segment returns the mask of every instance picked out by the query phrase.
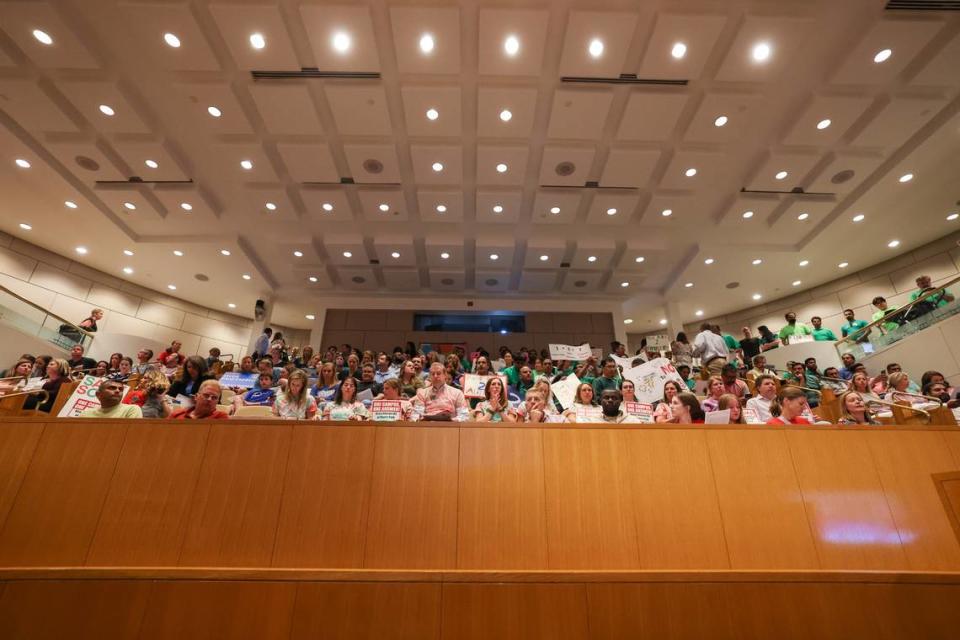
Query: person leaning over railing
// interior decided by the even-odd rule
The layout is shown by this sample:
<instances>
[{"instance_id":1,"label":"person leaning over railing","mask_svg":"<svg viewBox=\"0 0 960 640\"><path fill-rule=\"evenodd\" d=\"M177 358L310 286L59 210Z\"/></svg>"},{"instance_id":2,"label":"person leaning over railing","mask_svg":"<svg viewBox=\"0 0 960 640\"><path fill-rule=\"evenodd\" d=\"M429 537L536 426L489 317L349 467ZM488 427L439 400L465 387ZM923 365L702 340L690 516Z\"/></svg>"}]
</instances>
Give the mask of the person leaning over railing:
<instances>
[{"instance_id":1,"label":"person leaning over railing","mask_svg":"<svg viewBox=\"0 0 960 640\"><path fill-rule=\"evenodd\" d=\"M910 301L913 302L922 296L938 289L932 285L932 281L930 275L921 275L915 279L918 290L911 293ZM943 307L955 300L955 296L944 288L938 293L931 296L926 299L933 307Z\"/></svg>"}]
</instances>

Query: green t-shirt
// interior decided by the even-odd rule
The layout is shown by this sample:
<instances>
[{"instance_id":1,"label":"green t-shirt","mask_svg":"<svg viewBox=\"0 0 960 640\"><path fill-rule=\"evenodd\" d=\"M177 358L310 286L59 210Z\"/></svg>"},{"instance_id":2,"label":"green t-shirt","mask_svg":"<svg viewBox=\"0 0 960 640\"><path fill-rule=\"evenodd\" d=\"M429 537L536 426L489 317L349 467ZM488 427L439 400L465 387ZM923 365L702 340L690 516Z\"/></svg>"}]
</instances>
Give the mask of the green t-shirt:
<instances>
[{"instance_id":1,"label":"green t-shirt","mask_svg":"<svg viewBox=\"0 0 960 640\"><path fill-rule=\"evenodd\" d=\"M594 398L598 400L604 391L610 389L619 390L620 384L620 377L608 378L602 375L592 380L592 384L594 391Z\"/></svg>"},{"instance_id":2,"label":"green t-shirt","mask_svg":"<svg viewBox=\"0 0 960 640\"><path fill-rule=\"evenodd\" d=\"M507 377L509 384L513 386L517 386L519 382L519 373L518 369L515 364L510 366L503 369L499 372Z\"/></svg>"},{"instance_id":3,"label":"green t-shirt","mask_svg":"<svg viewBox=\"0 0 960 640\"><path fill-rule=\"evenodd\" d=\"M779 339L788 338L795 335L811 335L811 329L805 325L800 323L797 323L793 325L788 324L781 328L778 334Z\"/></svg>"},{"instance_id":4,"label":"green t-shirt","mask_svg":"<svg viewBox=\"0 0 960 640\"><path fill-rule=\"evenodd\" d=\"M133 419L142 418L142 411L139 406L120 403L108 410L105 410L101 407L92 407L83 410L79 417L84 418L100 418L123 419Z\"/></svg>"},{"instance_id":5,"label":"green t-shirt","mask_svg":"<svg viewBox=\"0 0 960 640\"><path fill-rule=\"evenodd\" d=\"M937 307L941 307L945 306L950 303L945 299L944 295L951 295L948 290L943 290L943 295L939 294L932 296L932 298L939 298L937 302ZM912 293L910 299L911 302L919 298L924 292L917 290Z\"/></svg>"},{"instance_id":6,"label":"green t-shirt","mask_svg":"<svg viewBox=\"0 0 960 640\"><path fill-rule=\"evenodd\" d=\"M815 329L811 332L815 341L836 341L837 339L831 329L821 328L819 329Z\"/></svg>"},{"instance_id":7,"label":"green t-shirt","mask_svg":"<svg viewBox=\"0 0 960 640\"><path fill-rule=\"evenodd\" d=\"M873 314L871 322L875 322L891 312L897 309L896 307L889 307L885 310L879 310ZM899 324L895 322L885 322L880 325L883 330L887 331L891 331L898 328Z\"/></svg>"},{"instance_id":8,"label":"green t-shirt","mask_svg":"<svg viewBox=\"0 0 960 640\"><path fill-rule=\"evenodd\" d=\"M863 320L856 320L846 323L841 326L841 332L843 337L845 337L860 330L868 325L869 323Z\"/></svg>"},{"instance_id":9,"label":"green t-shirt","mask_svg":"<svg viewBox=\"0 0 960 640\"><path fill-rule=\"evenodd\" d=\"M739 349L741 345L732 335L728 334L723 334L722 337L728 349L733 350Z\"/></svg>"}]
</instances>

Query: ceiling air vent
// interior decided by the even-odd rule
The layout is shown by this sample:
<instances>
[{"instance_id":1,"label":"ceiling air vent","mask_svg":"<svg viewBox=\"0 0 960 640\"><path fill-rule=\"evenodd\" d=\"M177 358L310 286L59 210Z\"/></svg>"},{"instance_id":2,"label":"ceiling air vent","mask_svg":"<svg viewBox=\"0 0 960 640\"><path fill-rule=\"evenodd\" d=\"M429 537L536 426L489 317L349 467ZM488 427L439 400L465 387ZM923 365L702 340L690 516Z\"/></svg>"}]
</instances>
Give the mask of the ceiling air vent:
<instances>
[{"instance_id":1,"label":"ceiling air vent","mask_svg":"<svg viewBox=\"0 0 960 640\"><path fill-rule=\"evenodd\" d=\"M618 77L613 78L566 76L561 78L561 82L566 83L610 84L650 85L659 86L686 86L689 80L683 79L660 79L638 78L636 74L622 74Z\"/></svg>"},{"instance_id":2,"label":"ceiling air vent","mask_svg":"<svg viewBox=\"0 0 960 640\"><path fill-rule=\"evenodd\" d=\"M960 0L889 0L885 8L889 11L960 11Z\"/></svg>"},{"instance_id":3,"label":"ceiling air vent","mask_svg":"<svg viewBox=\"0 0 960 640\"><path fill-rule=\"evenodd\" d=\"M325 78L338 79L358 79L379 80L381 76L379 72L348 72L322 71L316 68L303 68L298 71L281 71L255 70L251 71L252 77L256 80L310 79L321 79Z\"/></svg>"}]
</instances>

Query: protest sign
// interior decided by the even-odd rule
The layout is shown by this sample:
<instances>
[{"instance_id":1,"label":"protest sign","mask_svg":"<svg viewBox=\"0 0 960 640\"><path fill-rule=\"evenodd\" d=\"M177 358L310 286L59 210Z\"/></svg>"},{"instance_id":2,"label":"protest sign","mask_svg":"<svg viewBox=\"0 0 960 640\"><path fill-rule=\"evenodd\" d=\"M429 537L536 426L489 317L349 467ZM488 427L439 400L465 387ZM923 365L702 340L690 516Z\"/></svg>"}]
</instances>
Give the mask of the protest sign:
<instances>
[{"instance_id":1,"label":"protest sign","mask_svg":"<svg viewBox=\"0 0 960 640\"><path fill-rule=\"evenodd\" d=\"M258 373L227 372L219 380L221 387L228 388L252 388L257 383L258 377Z\"/></svg>"},{"instance_id":2,"label":"protest sign","mask_svg":"<svg viewBox=\"0 0 960 640\"><path fill-rule=\"evenodd\" d=\"M371 407L371 412L373 421L398 421L402 419L402 402L399 400L373 400Z\"/></svg>"},{"instance_id":3,"label":"protest sign","mask_svg":"<svg viewBox=\"0 0 960 640\"><path fill-rule=\"evenodd\" d=\"M576 419L577 423L603 422L602 415L602 410L600 407L589 405L576 404Z\"/></svg>"},{"instance_id":4,"label":"protest sign","mask_svg":"<svg viewBox=\"0 0 960 640\"><path fill-rule=\"evenodd\" d=\"M365 402L374 400L374 394L370 388L367 388L357 393L356 400L360 402Z\"/></svg>"},{"instance_id":5,"label":"protest sign","mask_svg":"<svg viewBox=\"0 0 960 640\"><path fill-rule=\"evenodd\" d=\"M744 419L747 424L764 424L760 417L756 410L751 408L744 408L743 411Z\"/></svg>"},{"instance_id":6,"label":"protest sign","mask_svg":"<svg viewBox=\"0 0 960 640\"><path fill-rule=\"evenodd\" d=\"M729 424L730 420L730 409L723 409L725 410L720 410L708 412L705 415L705 424Z\"/></svg>"},{"instance_id":7,"label":"protest sign","mask_svg":"<svg viewBox=\"0 0 960 640\"><path fill-rule=\"evenodd\" d=\"M592 357L598 362L602 361L603 357L603 348L592 348L591 353Z\"/></svg>"},{"instance_id":8,"label":"protest sign","mask_svg":"<svg viewBox=\"0 0 960 640\"><path fill-rule=\"evenodd\" d=\"M487 382L492 376L488 375L468 374L464 374L463 379L463 391L465 398L478 399L485 398L485 391ZM505 396L507 388L508 381L505 375L498 374L503 386Z\"/></svg>"},{"instance_id":9,"label":"protest sign","mask_svg":"<svg viewBox=\"0 0 960 640\"><path fill-rule=\"evenodd\" d=\"M645 362L645 357L638 356L620 357L615 355L611 355L618 367L623 371L639 365Z\"/></svg>"},{"instance_id":10,"label":"protest sign","mask_svg":"<svg viewBox=\"0 0 960 640\"><path fill-rule=\"evenodd\" d=\"M623 402L624 412L637 418L639 422L646 423L654 423L653 407L650 403L628 402Z\"/></svg>"},{"instance_id":11,"label":"protest sign","mask_svg":"<svg viewBox=\"0 0 960 640\"><path fill-rule=\"evenodd\" d=\"M562 360L568 360L583 361L589 359L592 354L591 347L587 342L579 346L575 346L558 344L549 344L550 357L555 361Z\"/></svg>"},{"instance_id":12,"label":"protest sign","mask_svg":"<svg viewBox=\"0 0 960 640\"><path fill-rule=\"evenodd\" d=\"M685 384L673 365L667 358L657 358L650 361L623 371L623 377L633 382L635 387L635 395L639 401L650 403L662 400L664 384L669 380L674 380L682 386Z\"/></svg>"},{"instance_id":13,"label":"protest sign","mask_svg":"<svg viewBox=\"0 0 960 640\"><path fill-rule=\"evenodd\" d=\"M99 399L96 396L97 389L104 382L105 378L88 375L85 375L78 386L70 396L58 415L58 417L78 417L82 411L88 408L97 408L101 406ZM129 391L129 386L124 386L121 397L125 397Z\"/></svg>"},{"instance_id":14,"label":"protest sign","mask_svg":"<svg viewBox=\"0 0 960 640\"><path fill-rule=\"evenodd\" d=\"M657 334L655 335L647 336L647 348L654 351L665 351L670 349L670 343L669 336L666 334Z\"/></svg>"},{"instance_id":15,"label":"protest sign","mask_svg":"<svg viewBox=\"0 0 960 640\"><path fill-rule=\"evenodd\" d=\"M581 382L574 373L551 384L551 391L553 395L559 403L562 409L568 409L573 403L577 388Z\"/></svg>"}]
</instances>

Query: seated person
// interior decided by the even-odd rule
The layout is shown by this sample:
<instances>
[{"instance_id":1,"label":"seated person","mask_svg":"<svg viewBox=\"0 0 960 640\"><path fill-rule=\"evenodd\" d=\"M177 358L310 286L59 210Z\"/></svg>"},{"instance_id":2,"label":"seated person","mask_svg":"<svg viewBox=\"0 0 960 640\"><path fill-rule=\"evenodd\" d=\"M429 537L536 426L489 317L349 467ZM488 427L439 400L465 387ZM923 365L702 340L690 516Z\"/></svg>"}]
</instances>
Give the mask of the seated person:
<instances>
[{"instance_id":1,"label":"seated person","mask_svg":"<svg viewBox=\"0 0 960 640\"><path fill-rule=\"evenodd\" d=\"M33 369L34 361L26 359L21 359L12 367L6 372L8 377L13 379L0 381L0 395L17 392L23 388Z\"/></svg>"},{"instance_id":2,"label":"seated person","mask_svg":"<svg viewBox=\"0 0 960 640\"><path fill-rule=\"evenodd\" d=\"M142 418L142 412L139 406L121 403L123 388L123 382L106 379L97 387L96 396L100 403L101 407L90 407L81 411L79 418L120 418L127 419Z\"/></svg>"},{"instance_id":3,"label":"seated person","mask_svg":"<svg viewBox=\"0 0 960 640\"><path fill-rule=\"evenodd\" d=\"M257 385L242 394L234 395L231 401L230 415L234 415L239 407L246 406L273 406L276 395L276 390L272 387L272 373L266 372L261 372L259 376Z\"/></svg>"},{"instance_id":4,"label":"seated person","mask_svg":"<svg viewBox=\"0 0 960 640\"><path fill-rule=\"evenodd\" d=\"M170 366L170 357L174 356L174 361L177 367L184 365L185 357L180 351L183 344L179 341L174 340L170 346L158 355L157 360L166 365Z\"/></svg>"},{"instance_id":5,"label":"seated person","mask_svg":"<svg viewBox=\"0 0 960 640\"><path fill-rule=\"evenodd\" d=\"M724 383L722 377L717 375L711 375L707 382L707 395L702 402L701 406L704 412L710 412L718 410L720 397L725 393Z\"/></svg>"},{"instance_id":6,"label":"seated person","mask_svg":"<svg viewBox=\"0 0 960 640\"><path fill-rule=\"evenodd\" d=\"M732 394L726 393L721 396L719 404L718 411L729 410L728 424L744 424L745 420L741 405L741 399Z\"/></svg>"},{"instance_id":7,"label":"seated person","mask_svg":"<svg viewBox=\"0 0 960 640\"><path fill-rule=\"evenodd\" d=\"M848 386L848 384L840 378L840 373L838 368L834 367L827 367L823 372L823 376L820 381L822 390L824 388L832 390L836 393L840 393L846 390Z\"/></svg>"},{"instance_id":8,"label":"seated person","mask_svg":"<svg viewBox=\"0 0 960 640\"><path fill-rule=\"evenodd\" d=\"M880 425L866 405L862 396L857 391L849 390L839 396L841 415L837 424L849 425L858 424Z\"/></svg>"},{"instance_id":9,"label":"seated person","mask_svg":"<svg viewBox=\"0 0 960 640\"><path fill-rule=\"evenodd\" d=\"M90 374L99 377L104 377L108 374L109 370L109 362L100 360L102 361L98 361L95 368Z\"/></svg>"},{"instance_id":10,"label":"seated person","mask_svg":"<svg viewBox=\"0 0 960 640\"><path fill-rule=\"evenodd\" d=\"M186 361L180 376L174 380L168 392L171 397L175 398L182 395L189 397L193 396L197 391L202 382L213 379L213 376L208 372L206 362L201 356L190 356Z\"/></svg>"},{"instance_id":11,"label":"seated person","mask_svg":"<svg viewBox=\"0 0 960 640\"><path fill-rule=\"evenodd\" d=\"M479 422L516 422L516 415L508 403L502 379L497 376L493 376L487 380L484 390L485 400L479 403L472 411L474 419Z\"/></svg>"},{"instance_id":12,"label":"seated person","mask_svg":"<svg viewBox=\"0 0 960 640\"><path fill-rule=\"evenodd\" d=\"M684 392L674 396L671 402L671 406L672 422L676 424L703 424L705 419L705 414L697 398L693 393Z\"/></svg>"},{"instance_id":13,"label":"seated person","mask_svg":"<svg viewBox=\"0 0 960 640\"><path fill-rule=\"evenodd\" d=\"M759 354L753 357L752 362L753 368L747 372L746 377L754 380L758 377L767 373L767 365L766 356L762 354Z\"/></svg>"},{"instance_id":14,"label":"seated person","mask_svg":"<svg viewBox=\"0 0 960 640\"><path fill-rule=\"evenodd\" d=\"M759 376L755 379L755 384L757 395L747 400L746 408L754 411L759 419L760 423L765 423L773 417L770 411L771 404L775 400L777 393L777 388L775 376L766 373Z\"/></svg>"},{"instance_id":15,"label":"seated person","mask_svg":"<svg viewBox=\"0 0 960 640\"><path fill-rule=\"evenodd\" d=\"M746 382L738 377L738 371L735 365L727 363L721 370L721 380L723 384L723 392L736 396L740 400L741 404L745 403L746 399L750 397L749 388Z\"/></svg>"},{"instance_id":16,"label":"seated person","mask_svg":"<svg viewBox=\"0 0 960 640\"><path fill-rule=\"evenodd\" d=\"M125 356L120 359L118 369L115 373L111 373L106 377L110 380L121 382L126 382L132 374L133 362L130 357Z\"/></svg>"},{"instance_id":17,"label":"seated person","mask_svg":"<svg viewBox=\"0 0 960 640\"><path fill-rule=\"evenodd\" d=\"M323 403L333 401L340 383L336 375L335 366L333 362L325 362L319 367L318 376L315 386L311 389L311 393L316 399L319 405Z\"/></svg>"},{"instance_id":18,"label":"seated person","mask_svg":"<svg viewBox=\"0 0 960 640\"><path fill-rule=\"evenodd\" d=\"M770 425L797 424L805 425L812 423L802 415L808 412L807 397L803 389L789 385L781 388L780 395L771 403L770 410L772 417L765 423Z\"/></svg>"},{"instance_id":19,"label":"seated person","mask_svg":"<svg viewBox=\"0 0 960 640\"><path fill-rule=\"evenodd\" d=\"M467 411L469 407L462 392L447 383L445 366L439 363L433 363L430 368L429 385L419 390L413 402L421 408L422 419L430 421L451 421L462 411Z\"/></svg>"},{"instance_id":20,"label":"seated person","mask_svg":"<svg viewBox=\"0 0 960 640\"><path fill-rule=\"evenodd\" d=\"M168 418L172 419L228 419L229 415L217 408L221 393L220 384L215 380L206 380L201 382L195 396L195 403L193 407L185 407L174 410Z\"/></svg>"},{"instance_id":21,"label":"seated person","mask_svg":"<svg viewBox=\"0 0 960 640\"><path fill-rule=\"evenodd\" d=\"M370 416L369 412L363 403L356 400L357 390L357 379L351 376L347 376L342 381L338 388L333 401L325 404L322 413L322 420L368 420Z\"/></svg>"},{"instance_id":22,"label":"seated person","mask_svg":"<svg viewBox=\"0 0 960 640\"><path fill-rule=\"evenodd\" d=\"M525 399L526 392L533 387L535 383L532 370L528 365L520 365L519 369L517 382L509 386L509 394L515 396L521 400Z\"/></svg>"},{"instance_id":23,"label":"seated person","mask_svg":"<svg viewBox=\"0 0 960 640\"><path fill-rule=\"evenodd\" d=\"M561 414L566 422L577 422L577 410L578 406L591 406L595 407L593 386L590 383L582 382L577 386L572 405Z\"/></svg>"},{"instance_id":24,"label":"seated person","mask_svg":"<svg viewBox=\"0 0 960 640\"><path fill-rule=\"evenodd\" d=\"M48 399L40 404L40 396L35 395L27 397L23 406L23 410L36 410L49 413L50 412L62 385L70 382L70 377L71 369L68 361L61 359L53 359L47 364L46 371L46 376L40 388L48 392Z\"/></svg>"},{"instance_id":25,"label":"seated person","mask_svg":"<svg viewBox=\"0 0 960 640\"><path fill-rule=\"evenodd\" d=\"M209 355L206 362L208 369L212 368L214 364L220 362L221 351L218 347L214 347L209 350Z\"/></svg>"},{"instance_id":26,"label":"seated person","mask_svg":"<svg viewBox=\"0 0 960 640\"><path fill-rule=\"evenodd\" d=\"M172 400L166 393L170 386L169 379L160 371L154 368L149 368L140 379L137 390L128 395L124 402L128 404L133 404L140 406L143 418L154 419L168 418L173 409Z\"/></svg>"},{"instance_id":27,"label":"seated person","mask_svg":"<svg viewBox=\"0 0 960 640\"><path fill-rule=\"evenodd\" d=\"M93 371L97 366L97 362L90 358L84 356L84 346L77 344L72 347L71 352L71 357L67 361L71 370L76 370Z\"/></svg>"},{"instance_id":28,"label":"seated person","mask_svg":"<svg viewBox=\"0 0 960 640\"><path fill-rule=\"evenodd\" d=\"M313 419L317 411L317 406L315 398L309 394L307 374L303 371L296 369L289 374L287 387L276 395L273 410L274 416L286 419Z\"/></svg>"},{"instance_id":29,"label":"seated person","mask_svg":"<svg viewBox=\"0 0 960 640\"><path fill-rule=\"evenodd\" d=\"M684 364L682 364L677 367L677 371L683 380L684 385L688 391L692 392L695 390L696 382L691 377L691 366Z\"/></svg>"},{"instance_id":30,"label":"seated person","mask_svg":"<svg viewBox=\"0 0 960 640\"><path fill-rule=\"evenodd\" d=\"M673 397L679 394L687 391L686 387L674 380L667 380L664 384L663 399L657 402L654 411L654 422L659 423L667 423L672 422L672 414L671 409Z\"/></svg>"},{"instance_id":31,"label":"seated person","mask_svg":"<svg viewBox=\"0 0 960 640\"><path fill-rule=\"evenodd\" d=\"M394 401L399 401L401 404L400 420L405 421L413 421L417 419L412 402L401 395L401 383L399 378L389 378L383 382L383 391L380 399ZM405 364L411 362L407 360Z\"/></svg>"},{"instance_id":32,"label":"seated person","mask_svg":"<svg viewBox=\"0 0 960 640\"><path fill-rule=\"evenodd\" d=\"M622 404L622 396L619 389L607 389L603 391L600 399L601 415L603 422L610 423L639 423L639 421L635 416L625 413L621 406Z\"/></svg>"},{"instance_id":33,"label":"seated person","mask_svg":"<svg viewBox=\"0 0 960 640\"><path fill-rule=\"evenodd\" d=\"M547 421L548 415L545 406L544 396L542 392L534 388L526 392L524 403L517 409L517 421L528 423L542 423Z\"/></svg>"},{"instance_id":34,"label":"seated person","mask_svg":"<svg viewBox=\"0 0 960 640\"><path fill-rule=\"evenodd\" d=\"M153 357L153 351L146 348L137 352L137 363L132 367L132 372L142 376L145 373L147 369L153 366L151 361Z\"/></svg>"},{"instance_id":35,"label":"seated person","mask_svg":"<svg viewBox=\"0 0 960 640\"><path fill-rule=\"evenodd\" d=\"M382 391L382 387L375 379L375 368L373 364L362 364L361 374L361 378L357 385L357 391L358 395L368 390L373 397L379 396Z\"/></svg>"}]
</instances>

